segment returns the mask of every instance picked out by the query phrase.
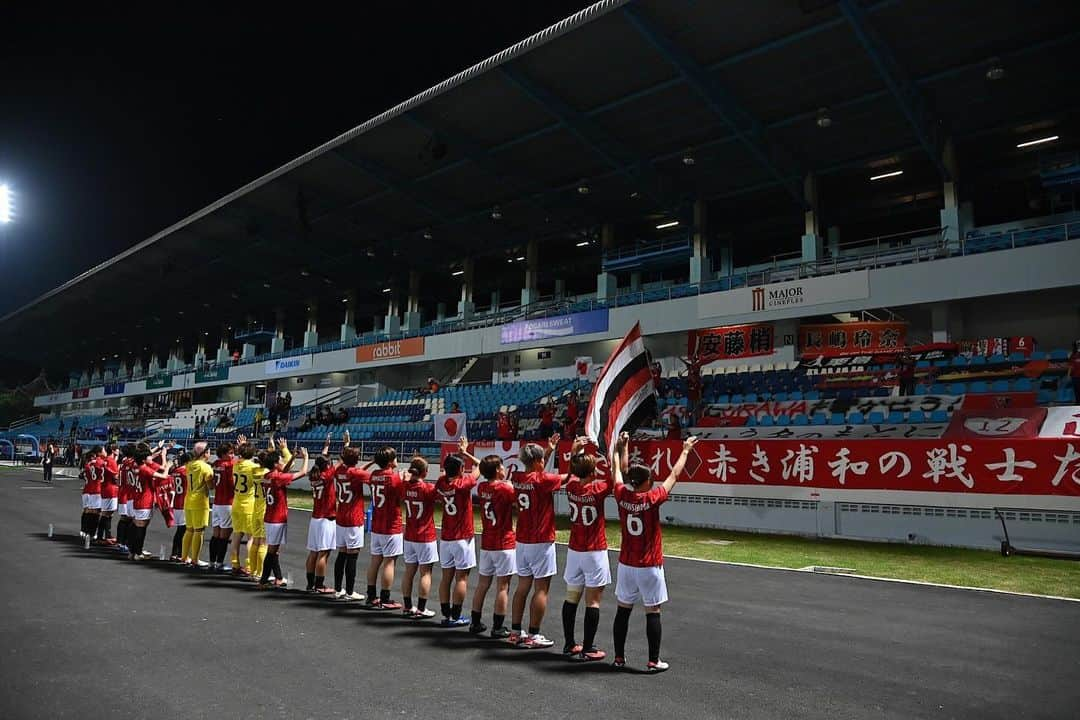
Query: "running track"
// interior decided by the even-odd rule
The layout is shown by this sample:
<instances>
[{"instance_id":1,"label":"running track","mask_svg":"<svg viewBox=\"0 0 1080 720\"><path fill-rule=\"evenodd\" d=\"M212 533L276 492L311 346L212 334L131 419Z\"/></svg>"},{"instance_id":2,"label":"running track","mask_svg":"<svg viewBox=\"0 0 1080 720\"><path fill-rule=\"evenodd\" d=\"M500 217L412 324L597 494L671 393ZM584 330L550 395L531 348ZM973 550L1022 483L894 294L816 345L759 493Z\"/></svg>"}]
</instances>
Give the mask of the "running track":
<instances>
[{"instance_id":1,"label":"running track","mask_svg":"<svg viewBox=\"0 0 1080 720\"><path fill-rule=\"evenodd\" d=\"M78 539L79 488L76 480L59 479L55 488L41 490L40 472L0 469L0 534L3 619L0 625L0 718L292 718L561 718L576 714L621 720L694 718L1074 718L1080 705L1080 603L672 560L666 567L672 601L664 612L664 653L673 670L657 676L613 672L606 664L573 665L554 652L516 650L500 643L298 593L258 592L248 583L157 563L132 564L105 550L84 551ZM292 511L284 568L301 583L308 513ZM561 646L560 613L564 584L556 579L544 631ZM643 615L634 611L627 659L637 667L645 662ZM605 598L599 642L610 652L613 591ZM171 537L157 515L145 547L154 552ZM49 522L56 524L57 538L45 538Z\"/></svg>"}]
</instances>

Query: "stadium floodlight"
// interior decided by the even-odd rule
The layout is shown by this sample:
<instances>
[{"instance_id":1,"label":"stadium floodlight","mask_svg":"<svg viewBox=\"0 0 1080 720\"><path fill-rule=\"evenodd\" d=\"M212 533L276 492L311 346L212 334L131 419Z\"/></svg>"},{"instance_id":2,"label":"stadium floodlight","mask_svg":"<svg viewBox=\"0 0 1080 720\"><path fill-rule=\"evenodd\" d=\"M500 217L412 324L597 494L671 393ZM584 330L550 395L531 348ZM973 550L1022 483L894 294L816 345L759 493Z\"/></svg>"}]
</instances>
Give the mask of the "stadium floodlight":
<instances>
[{"instance_id":1,"label":"stadium floodlight","mask_svg":"<svg viewBox=\"0 0 1080 720\"><path fill-rule=\"evenodd\" d=\"M391 292L391 288L387 287L382 290L383 293L389 293Z\"/></svg>"},{"instance_id":2,"label":"stadium floodlight","mask_svg":"<svg viewBox=\"0 0 1080 720\"><path fill-rule=\"evenodd\" d=\"M581 241L577 243L576 242L576 247L585 247L589 245L589 241L585 240L587 241Z\"/></svg>"},{"instance_id":3,"label":"stadium floodlight","mask_svg":"<svg viewBox=\"0 0 1080 720\"><path fill-rule=\"evenodd\" d=\"M459 269L452 272L452 276L456 277L464 274L465 271L463 269Z\"/></svg>"},{"instance_id":4,"label":"stadium floodlight","mask_svg":"<svg viewBox=\"0 0 1080 720\"><path fill-rule=\"evenodd\" d=\"M665 229L677 226L680 224L680 220L673 220L658 224L655 226L657 230Z\"/></svg>"},{"instance_id":5,"label":"stadium floodlight","mask_svg":"<svg viewBox=\"0 0 1080 720\"><path fill-rule=\"evenodd\" d=\"M7 184L0 184L0 224L6 224L11 222L14 214L14 207L13 194Z\"/></svg>"},{"instance_id":6,"label":"stadium floodlight","mask_svg":"<svg viewBox=\"0 0 1080 720\"><path fill-rule=\"evenodd\" d=\"M520 262L525 260L525 256L518 256L514 259L519 262Z\"/></svg>"},{"instance_id":7,"label":"stadium floodlight","mask_svg":"<svg viewBox=\"0 0 1080 720\"><path fill-rule=\"evenodd\" d=\"M1024 142L1015 145L1018 149L1055 141L1059 139L1059 135L1055 135Z\"/></svg>"},{"instance_id":8,"label":"stadium floodlight","mask_svg":"<svg viewBox=\"0 0 1080 720\"><path fill-rule=\"evenodd\" d=\"M871 181L875 181L892 177L895 177L903 174L904 170L899 170L872 176L870 178Z\"/></svg>"}]
</instances>

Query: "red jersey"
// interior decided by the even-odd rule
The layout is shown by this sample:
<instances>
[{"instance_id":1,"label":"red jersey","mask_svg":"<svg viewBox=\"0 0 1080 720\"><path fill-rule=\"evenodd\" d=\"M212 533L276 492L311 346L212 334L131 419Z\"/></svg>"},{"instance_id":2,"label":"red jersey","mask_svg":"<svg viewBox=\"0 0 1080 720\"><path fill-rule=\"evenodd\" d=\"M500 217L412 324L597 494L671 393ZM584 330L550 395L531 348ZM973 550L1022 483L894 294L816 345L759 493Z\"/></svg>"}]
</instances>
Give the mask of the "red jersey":
<instances>
[{"instance_id":1,"label":"red jersey","mask_svg":"<svg viewBox=\"0 0 1080 720\"><path fill-rule=\"evenodd\" d=\"M561 487L564 476L539 471L526 473L514 473L512 483L517 495L517 502L519 510L517 524L517 541L521 543L549 543L555 541L555 529L553 493Z\"/></svg>"},{"instance_id":2,"label":"red jersey","mask_svg":"<svg viewBox=\"0 0 1080 720\"><path fill-rule=\"evenodd\" d=\"M317 475L310 479L313 498L312 519L336 519L336 498L334 477L338 468L328 468L321 476Z\"/></svg>"},{"instance_id":3,"label":"red jersey","mask_svg":"<svg viewBox=\"0 0 1080 720\"><path fill-rule=\"evenodd\" d=\"M1075 351L1070 358L1070 367L1069 376L1074 379L1080 379L1080 351Z\"/></svg>"},{"instance_id":4,"label":"red jersey","mask_svg":"<svg viewBox=\"0 0 1080 720\"><path fill-rule=\"evenodd\" d=\"M601 551L607 549L605 528L604 500L612 493L612 483L608 480L596 479L586 483L574 477L566 486L571 524L569 543L569 549L580 552Z\"/></svg>"},{"instance_id":5,"label":"red jersey","mask_svg":"<svg viewBox=\"0 0 1080 720\"><path fill-rule=\"evenodd\" d=\"M155 493L158 479L153 476L162 468L158 464L148 461L138 467L135 483L135 490L133 494L134 508L141 510L148 510L153 508L155 504Z\"/></svg>"},{"instance_id":6,"label":"red jersey","mask_svg":"<svg viewBox=\"0 0 1080 720\"><path fill-rule=\"evenodd\" d=\"M477 485L477 494L481 504L482 525L481 550L507 550L516 548L516 539L513 523L513 507L517 499L513 486L507 482L486 481Z\"/></svg>"},{"instance_id":7,"label":"red jersey","mask_svg":"<svg viewBox=\"0 0 1080 720\"><path fill-rule=\"evenodd\" d=\"M477 476L471 475L450 479L443 475L437 480L436 489L444 506L442 521L442 539L447 541L454 540L471 540L474 535L474 524L472 502L472 491L477 483Z\"/></svg>"},{"instance_id":8,"label":"red jersey","mask_svg":"<svg viewBox=\"0 0 1080 720\"><path fill-rule=\"evenodd\" d=\"M662 535L659 508L668 498L668 491L661 485L657 485L647 492L636 492L627 484L615 488L614 494L618 507L621 526L621 546L619 563L635 567L663 567Z\"/></svg>"},{"instance_id":9,"label":"red jersey","mask_svg":"<svg viewBox=\"0 0 1080 720\"><path fill-rule=\"evenodd\" d=\"M121 461L120 470L120 481L121 483L118 495L118 502L124 503L134 498L134 491L138 470L138 466L133 458L127 457Z\"/></svg>"},{"instance_id":10,"label":"red jersey","mask_svg":"<svg viewBox=\"0 0 1080 720\"><path fill-rule=\"evenodd\" d=\"M172 486L169 490L169 494L172 499L171 507L175 510L183 510L185 501L187 489L187 474L186 467L182 466L177 466L172 469L170 475Z\"/></svg>"},{"instance_id":11,"label":"red jersey","mask_svg":"<svg viewBox=\"0 0 1080 720\"><path fill-rule=\"evenodd\" d=\"M497 421L497 438L501 440L512 440L512 427L509 418L504 415L500 415Z\"/></svg>"},{"instance_id":12,"label":"red jersey","mask_svg":"<svg viewBox=\"0 0 1080 720\"><path fill-rule=\"evenodd\" d=\"M403 533L403 526L400 506L405 484L400 474L393 470L380 469L370 474L368 481L371 485L372 501L372 511L371 532L388 535Z\"/></svg>"},{"instance_id":13,"label":"red jersey","mask_svg":"<svg viewBox=\"0 0 1080 720\"><path fill-rule=\"evenodd\" d=\"M553 410L549 407L545 407L540 413L540 425L552 425L554 418L554 414Z\"/></svg>"},{"instance_id":14,"label":"red jersey","mask_svg":"<svg viewBox=\"0 0 1080 720\"><path fill-rule=\"evenodd\" d=\"M300 474L272 471L263 476L261 484L266 504L264 519L265 523L279 524L287 522L288 513L287 498L287 486L297 478Z\"/></svg>"},{"instance_id":15,"label":"red jersey","mask_svg":"<svg viewBox=\"0 0 1080 720\"><path fill-rule=\"evenodd\" d=\"M213 463L214 483L214 505L231 506L233 501L234 490L233 466L236 460L232 457L223 457Z\"/></svg>"},{"instance_id":16,"label":"red jersey","mask_svg":"<svg viewBox=\"0 0 1080 720\"><path fill-rule=\"evenodd\" d=\"M434 509L438 495L435 484L420 480L409 480L403 484L403 494L406 516L404 532L404 540L419 543L434 542L437 538L434 522Z\"/></svg>"},{"instance_id":17,"label":"red jersey","mask_svg":"<svg viewBox=\"0 0 1080 720\"><path fill-rule=\"evenodd\" d=\"M109 499L118 497L120 476L120 470L115 456L109 455L105 460L100 493L103 498Z\"/></svg>"},{"instance_id":18,"label":"red jersey","mask_svg":"<svg viewBox=\"0 0 1080 720\"><path fill-rule=\"evenodd\" d=\"M84 485L82 491L83 494L100 494L104 462L99 462L99 458L94 458L84 465Z\"/></svg>"}]
</instances>

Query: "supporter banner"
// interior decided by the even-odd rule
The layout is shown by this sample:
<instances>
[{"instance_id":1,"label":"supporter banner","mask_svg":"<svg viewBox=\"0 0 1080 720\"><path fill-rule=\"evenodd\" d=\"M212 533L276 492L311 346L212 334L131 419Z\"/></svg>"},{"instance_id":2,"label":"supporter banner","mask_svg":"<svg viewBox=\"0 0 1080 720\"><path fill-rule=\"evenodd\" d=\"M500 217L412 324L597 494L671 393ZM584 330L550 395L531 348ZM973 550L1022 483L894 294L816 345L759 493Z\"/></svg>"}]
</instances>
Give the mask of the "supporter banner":
<instances>
[{"instance_id":1,"label":"supporter banner","mask_svg":"<svg viewBox=\"0 0 1080 720\"><path fill-rule=\"evenodd\" d=\"M1030 336L1014 336L1012 337L994 337L960 341L961 351L967 354L984 356L1001 355L1009 355L1015 352L1029 357L1035 348L1035 338Z\"/></svg>"},{"instance_id":2,"label":"supporter banner","mask_svg":"<svg viewBox=\"0 0 1080 720\"><path fill-rule=\"evenodd\" d=\"M287 372L306 370L313 367L312 355L297 356L268 361L265 364L265 374L269 375Z\"/></svg>"},{"instance_id":3,"label":"supporter banner","mask_svg":"<svg viewBox=\"0 0 1080 720\"><path fill-rule=\"evenodd\" d=\"M524 468L518 456L522 444L517 441L482 441L471 443L468 451L474 456L481 459L487 455L498 455L502 460L508 474L512 472L522 471ZM441 447L441 460L448 455L459 452L457 443L443 443ZM472 463L466 460L466 471L472 470ZM549 469L554 469L554 456L549 463ZM569 443L565 450L569 451Z\"/></svg>"},{"instance_id":4,"label":"supporter banner","mask_svg":"<svg viewBox=\"0 0 1080 720\"><path fill-rule=\"evenodd\" d=\"M748 440L785 440L828 439L934 439L942 437L947 427L947 422L934 423L919 423L843 425L749 427L745 426L711 427L697 427L689 429L687 433L707 439ZM666 437L666 430L636 434L655 438Z\"/></svg>"},{"instance_id":5,"label":"supporter banner","mask_svg":"<svg viewBox=\"0 0 1080 720\"><path fill-rule=\"evenodd\" d=\"M1080 496L1080 443L1036 438L1032 439L910 440L862 440L778 441L772 442L703 440L692 451L680 481L718 484L762 486L794 486L818 489L835 489ZM682 443L678 441L646 441L630 443L630 462L648 465L656 477L665 478L678 458ZM558 455L560 471L568 470L569 442L561 442Z\"/></svg>"},{"instance_id":6,"label":"supporter banner","mask_svg":"<svg viewBox=\"0 0 1080 720\"><path fill-rule=\"evenodd\" d=\"M805 279L700 295L698 299L699 318L751 314L759 312L792 310L801 315L802 308L846 301L869 298L869 287L868 272L864 270Z\"/></svg>"},{"instance_id":7,"label":"supporter banner","mask_svg":"<svg viewBox=\"0 0 1080 720\"><path fill-rule=\"evenodd\" d=\"M173 376L168 374L157 374L146 379L146 389L155 389L172 388Z\"/></svg>"},{"instance_id":8,"label":"supporter banner","mask_svg":"<svg viewBox=\"0 0 1080 720\"><path fill-rule=\"evenodd\" d=\"M988 437L1031 438L1037 437L1047 414L1046 408L1029 407L1023 408L990 408L975 410L966 408L955 411L944 436L951 438L983 438Z\"/></svg>"},{"instance_id":9,"label":"supporter banner","mask_svg":"<svg viewBox=\"0 0 1080 720\"><path fill-rule=\"evenodd\" d=\"M857 351L842 351L823 348L819 350L815 350L802 353L800 367L807 369L819 369L830 368L842 370L843 368L876 364L897 363L903 348L887 352L883 351L864 353ZM930 361L950 359L958 353L959 347L953 343L930 343L906 348L914 361Z\"/></svg>"},{"instance_id":10,"label":"supporter banner","mask_svg":"<svg viewBox=\"0 0 1080 720\"><path fill-rule=\"evenodd\" d=\"M607 332L609 325L608 310L604 309L561 316L519 321L501 326L500 332L500 344L508 344L602 332Z\"/></svg>"},{"instance_id":11,"label":"supporter banner","mask_svg":"<svg viewBox=\"0 0 1080 720\"><path fill-rule=\"evenodd\" d=\"M582 377L588 377L593 364L593 358L590 356L581 356L575 358L575 367L577 376Z\"/></svg>"},{"instance_id":12,"label":"supporter banner","mask_svg":"<svg viewBox=\"0 0 1080 720\"><path fill-rule=\"evenodd\" d=\"M77 388L72 391L72 399L81 399L88 398L90 390L88 386L84 388Z\"/></svg>"},{"instance_id":13,"label":"supporter banner","mask_svg":"<svg viewBox=\"0 0 1080 720\"><path fill-rule=\"evenodd\" d=\"M906 346L907 330L908 326L906 322L851 322L827 324L801 325L799 329L798 344L801 352L806 353L824 352L831 353L856 352L861 353L895 353L898 349Z\"/></svg>"},{"instance_id":14,"label":"supporter banner","mask_svg":"<svg viewBox=\"0 0 1080 720\"><path fill-rule=\"evenodd\" d=\"M1080 439L1080 406L1058 406L1048 408L1046 418L1043 423L1040 433L1040 437L1055 438Z\"/></svg>"},{"instance_id":15,"label":"supporter banner","mask_svg":"<svg viewBox=\"0 0 1080 720\"><path fill-rule=\"evenodd\" d=\"M121 394L125 391L125 382L115 382L111 383L105 384L103 389L105 396Z\"/></svg>"},{"instance_id":16,"label":"supporter banner","mask_svg":"<svg viewBox=\"0 0 1080 720\"><path fill-rule=\"evenodd\" d=\"M219 381L224 381L228 379L229 374L229 370L228 366L220 366L212 369L201 369L196 371L194 381L196 384Z\"/></svg>"},{"instance_id":17,"label":"supporter banner","mask_svg":"<svg viewBox=\"0 0 1080 720\"><path fill-rule=\"evenodd\" d=\"M1037 392L1005 392L1003 393L970 393L964 396L963 408L971 410L994 408L1034 408L1037 404Z\"/></svg>"},{"instance_id":18,"label":"supporter banner","mask_svg":"<svg viewBox=\"0 0 1080 720\"><path fill-rule=\"evenodd\" d=\"M865 397L850 399L837 399L749 402L734 404L715 403L704 406L701 416L705 426L721 426L744 425L747 418L752 416L759 419L766 416L777 418L784 416L793 417L800 414L811 417L816 413L832 414L836 412L845 413L856 410L866 416L873 412L880 412L886 417L892 412L909 413L916 410L928 415L938 410L952 412L963 405L965 396L940 395L922 395L899 397Z\"/></svg>"},{"instance_id":19,"label":"supporter banner","mask_svg":"<svg viewBox=\"0 0 1080 720\"><path fill-rule=\"evenodd\" d=\"M688 357L695 359L702 365L718 360L727 360L771 354L774 352L774 327L770 324L749 324L688 331Z\"/></svg>"},{"instance_id":20,"label":"supporter banner","mask_svg":"<svg viewBox=\"0 0 1080 720\"><path fill-rule=\"evenodd\" d=\"M360 363L409 357L422 356L425 352L425 338L419 337L356 347L355 362Z\"/></svg>"},{"instance_id":21,"label":"supporter banner","mask_svg":"<svg viewBox=\"0 0 1080 720\"><path fill-rule=\"evenodd\" d=\"M432 414L434 429L434 440L438 442L454 442L459 441L466 429L467 418L465 413L450 413L446 414Z\"/></svg>"}]
</instances>

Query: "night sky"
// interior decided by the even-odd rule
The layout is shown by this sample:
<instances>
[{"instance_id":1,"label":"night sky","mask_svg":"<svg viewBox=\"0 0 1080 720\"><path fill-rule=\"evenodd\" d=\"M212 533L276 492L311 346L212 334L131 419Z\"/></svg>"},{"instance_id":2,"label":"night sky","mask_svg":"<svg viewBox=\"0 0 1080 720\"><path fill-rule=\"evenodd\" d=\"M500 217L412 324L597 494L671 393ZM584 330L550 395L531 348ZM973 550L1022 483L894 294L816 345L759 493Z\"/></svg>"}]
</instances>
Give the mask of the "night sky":
<instances>
[{"instance_id":1,"label":"night sky","mask_svg":"<svg viewBox=\"0 0 1080 720\"><path fill-rule=\"evenodd\" d=\"M589 2L547 2L526 4L499 2L433 3L380 3L378 12L345 17L292 4L282 11L265 4L256 11L226 8L200 13L167 11L157 4L133 10L90 4L62 14L44 3L5 8L0 54L3 77L0 93L0 180L16 190L16 222L0 228L0 316L274 168L418 92L578 10Z\"/></svg>"}]
</instances>

